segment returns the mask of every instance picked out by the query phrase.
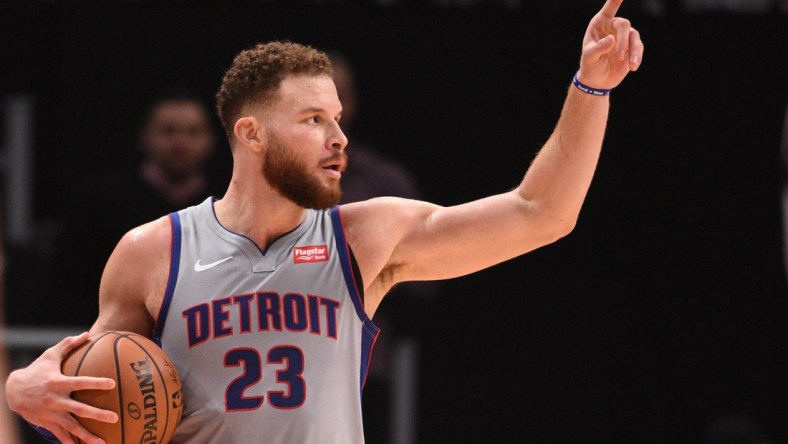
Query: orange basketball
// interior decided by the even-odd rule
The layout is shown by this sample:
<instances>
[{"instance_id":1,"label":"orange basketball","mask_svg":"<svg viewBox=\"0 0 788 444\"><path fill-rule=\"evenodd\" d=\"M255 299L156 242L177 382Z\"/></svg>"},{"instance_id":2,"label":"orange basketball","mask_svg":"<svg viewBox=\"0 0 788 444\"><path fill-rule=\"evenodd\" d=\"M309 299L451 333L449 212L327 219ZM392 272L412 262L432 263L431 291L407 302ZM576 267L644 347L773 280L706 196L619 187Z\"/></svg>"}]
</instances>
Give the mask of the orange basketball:
<instances>
[{"instance_id":1,"label":"orange basketball","mask_svg":"<svg viewBox=\"0 0 788 444\"><path fill-rule=\"evenodd\" d=\"M79 417L75 417L84 427L110 444L167 444L180 420L183 409L182 386L180 376L169 358L161 348L148 338L131 332L119 331L109 331L90 336L89 341L72 351L63 361L61 367L63 374L69 376L91 376L112 378L117 382L113 390L85 390L72 392L72 399L100 408L117 412L119 420L115 423L107 423Z\"/></svg>"}]
</instances>

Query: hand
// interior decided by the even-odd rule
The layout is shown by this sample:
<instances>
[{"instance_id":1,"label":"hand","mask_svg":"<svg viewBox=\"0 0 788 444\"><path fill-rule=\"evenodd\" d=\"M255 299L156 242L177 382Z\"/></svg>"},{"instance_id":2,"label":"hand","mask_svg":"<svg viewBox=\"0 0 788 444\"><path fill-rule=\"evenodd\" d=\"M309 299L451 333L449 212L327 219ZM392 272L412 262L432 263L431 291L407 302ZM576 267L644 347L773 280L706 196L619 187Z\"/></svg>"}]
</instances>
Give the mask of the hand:
<instances>
[{"instance_id":1,"label":"hand","mask_svg":"<svg viewBox=\"0 0 788 444\"><path fill-rule=\"evenodd\" d=\"M629 20L615 16L623 0L607 0L600 11L591 20L584 36L578 79L583 84L599 89L611 89L619 85L630 71L636 71L642 63L644 48L639 32L631 26Z\"/></svg>"},{"instance_id":2,"label":"hand","mask_svg":"<svg viewBox=\"0 0 788 444\"><path fill-rule=\"evenodd\" d=\"M115 383L113 379L92 377L68 377L63 375L60 369L61 362L68 353L87 340L88 332L78 336L68 337L47 350L37 359L26 368L14 371L9 376L6 386L6 395L9 407L31 423L45 428L50 431L64 444L76 444L72 435L89 444L104 444L103 440L93 435L75 420L74 415L99 421L114 423L119 419L114 412L99 409L73 400L70 396L72 391L85 390L108 390L114 388Z\"/></svg>"}]
</instances>

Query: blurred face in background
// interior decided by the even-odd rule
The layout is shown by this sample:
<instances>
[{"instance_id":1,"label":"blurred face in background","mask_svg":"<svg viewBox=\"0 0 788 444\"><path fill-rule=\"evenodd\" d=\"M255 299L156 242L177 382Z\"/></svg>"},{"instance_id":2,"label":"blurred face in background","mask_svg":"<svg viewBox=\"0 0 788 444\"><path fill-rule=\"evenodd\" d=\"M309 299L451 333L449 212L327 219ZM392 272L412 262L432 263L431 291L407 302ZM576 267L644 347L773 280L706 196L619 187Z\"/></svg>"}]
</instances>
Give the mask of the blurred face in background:
<instances>
[{"instance_id":1,"label":"blurred face in background","mask_svg":"<svg viewBox=\"0 0 788 444\"><path fill-rule=\"evenodd\" d=\"M215 135L205 108L199 103L186 100L180 101L164 101L153 108L141 134L141 149L148 162L152 162L173 181L185 180L201 171L207 159L212 155L215 148Z\"/></svg>"},{"instance_id":2,"label":"blurred face in background","mask_svg":"<svg viewBox=\"0 0 788 444\"><path fill-rule=\"evenodd\" d=\"M354 73L352 68L345 58L340 55L334 55L331 57L333 68L333 78L337 91L338 96L343 108L342 117L342 128L347 131L353 123L358 105L358 98L356 90Z\"/></svg>"}]
</instances>

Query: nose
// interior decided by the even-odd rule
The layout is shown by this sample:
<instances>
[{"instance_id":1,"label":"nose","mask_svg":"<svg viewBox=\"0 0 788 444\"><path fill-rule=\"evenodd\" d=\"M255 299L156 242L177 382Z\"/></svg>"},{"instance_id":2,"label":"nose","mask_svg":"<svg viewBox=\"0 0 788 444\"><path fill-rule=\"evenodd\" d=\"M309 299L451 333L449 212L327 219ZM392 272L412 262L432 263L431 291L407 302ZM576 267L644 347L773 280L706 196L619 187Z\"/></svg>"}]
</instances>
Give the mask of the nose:
<instances>
[{"instance_id":1,"label":"nose","mask_svg":"<svg viewBox=\"0 0 788 444\"><path fill-rule=\"evenodd\" d=\"M334 150L343 151L346 147L348 143L348 139L336 121L333 124L332 132L328 140L330 148Z\"/></svg>"}]
</instances>

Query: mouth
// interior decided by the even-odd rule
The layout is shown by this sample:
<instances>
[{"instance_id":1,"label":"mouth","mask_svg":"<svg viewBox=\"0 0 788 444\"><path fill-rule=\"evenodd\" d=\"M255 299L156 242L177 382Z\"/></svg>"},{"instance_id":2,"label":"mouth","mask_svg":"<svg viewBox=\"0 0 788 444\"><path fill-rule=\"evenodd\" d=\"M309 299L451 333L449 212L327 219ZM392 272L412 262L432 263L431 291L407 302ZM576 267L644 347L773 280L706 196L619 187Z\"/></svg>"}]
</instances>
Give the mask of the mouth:
<instances>
[{"instance_id":1,"label":"mouth","mask_svg":"<svg viewBox=\"0 0 788 444\"><path fill-rule=\"evenodd\" d=\"M346 155L334 155L324 163L321 167L324 170L331 173L333 176L341 177L341 173L345 171L347 166L347 160Z\"/></svg>"}]
</instances>

